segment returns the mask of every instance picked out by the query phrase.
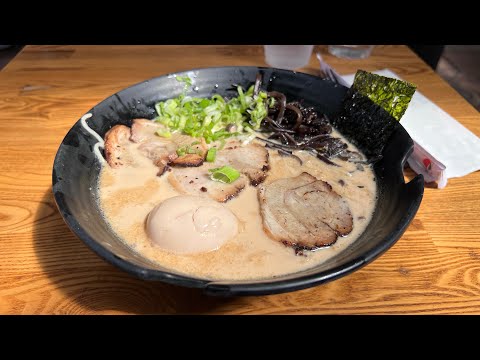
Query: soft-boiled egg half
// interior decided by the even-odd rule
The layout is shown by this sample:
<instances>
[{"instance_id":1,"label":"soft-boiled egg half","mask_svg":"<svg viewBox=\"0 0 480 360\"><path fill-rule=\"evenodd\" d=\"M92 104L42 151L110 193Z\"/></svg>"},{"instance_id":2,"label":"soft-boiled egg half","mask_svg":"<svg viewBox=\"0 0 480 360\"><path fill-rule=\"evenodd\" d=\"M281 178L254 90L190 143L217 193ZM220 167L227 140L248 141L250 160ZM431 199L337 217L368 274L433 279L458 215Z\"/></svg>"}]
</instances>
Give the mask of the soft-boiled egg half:
<instances>
[{"instance_id":1,"label":"soft-boiled egg half","mask_svg":"<svg viewBox=\"0 0 480 360\"><path fill-rule=\"evenodd\" d=\"M229 240L234 238L238 232L238 221L235 215L225 206L211 199L197 196L175 196L164 201L158 205L149 213L146 226L148 235L154 244L167 251L178 254L192 254L216 250Z\"/></svg>"}]
</instances>

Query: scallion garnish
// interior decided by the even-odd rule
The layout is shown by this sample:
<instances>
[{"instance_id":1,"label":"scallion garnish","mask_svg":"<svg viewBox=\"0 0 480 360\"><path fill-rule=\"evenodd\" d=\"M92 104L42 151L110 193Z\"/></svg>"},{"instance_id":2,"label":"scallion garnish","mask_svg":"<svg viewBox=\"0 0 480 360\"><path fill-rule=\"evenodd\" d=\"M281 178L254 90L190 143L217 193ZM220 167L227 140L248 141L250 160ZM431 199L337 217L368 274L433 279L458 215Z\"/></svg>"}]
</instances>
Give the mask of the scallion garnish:
<instances>
[{"instance_id":1,"label":"scallion garnish","mask_svg":"<svg viewBox=\"0 0 480 360\"><path fill-rule=\"evenodd\" d=\"M235 169L229 166L224 166L222 167L208 170L212 173L211 175L211 179L215 181L218 181L224 183L231 183L238 179L240 177L240 173Z\"/></svg>"}]
</instances>

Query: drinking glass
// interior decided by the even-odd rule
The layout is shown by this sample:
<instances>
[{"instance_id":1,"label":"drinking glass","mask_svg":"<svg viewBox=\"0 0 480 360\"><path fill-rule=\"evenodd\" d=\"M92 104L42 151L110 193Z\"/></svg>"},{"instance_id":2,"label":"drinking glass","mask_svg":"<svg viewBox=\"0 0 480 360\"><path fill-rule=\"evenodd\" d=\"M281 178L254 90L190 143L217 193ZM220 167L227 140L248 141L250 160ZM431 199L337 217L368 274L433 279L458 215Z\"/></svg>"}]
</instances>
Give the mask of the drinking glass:
<instances>
[{"instance_id":1,"label":"drinking glass","mask_svg":"<svg viewBox=\"0 0 480 360\"><path fill-rule=\"evenodd\" d=\"M369 57L375 45L329 45L328 50L331 54L336 56L340 58L355 59L363 59Z\"/></svg>"},{"instance_id":2,"label":"drinking glass","mask_svg":"<svg viewBox=\"0 0 480 360\"><path fill-rule=\"evenodd\" d=\"M265 55L265 60L267 64L273 67L291 70L299 68L304 66L309 63L313 48L313 45L264 45Z\"/></svg>"}]
</instances>

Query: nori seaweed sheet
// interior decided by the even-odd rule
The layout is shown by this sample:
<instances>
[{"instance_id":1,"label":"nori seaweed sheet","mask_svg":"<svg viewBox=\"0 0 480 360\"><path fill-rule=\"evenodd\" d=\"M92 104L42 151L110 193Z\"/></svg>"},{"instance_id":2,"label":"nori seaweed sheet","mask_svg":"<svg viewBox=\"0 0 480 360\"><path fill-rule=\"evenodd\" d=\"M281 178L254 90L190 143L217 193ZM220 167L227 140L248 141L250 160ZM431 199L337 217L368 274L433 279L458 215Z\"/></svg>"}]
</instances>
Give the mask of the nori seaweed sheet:
<instances>
[{"instance_id":1,"label":"nori seaweed sheet","mask_svg":"<svg viewBox=\"0 0 480 360\"><path fill-rule=\"evenodd\" d=\"M404 81L375 74L361 70L357 70L352 87L362 94L369 97L372 101L382 107L393 116L396 120L400 120L407 108L416 90L416 85Z\"/></svg>"},{"instance_id":2,"label":"nori seaweed sheet","mask_svg":"<svg viewBox=\"0 0 480 360\"><path fill-rule=\"evenodd\" d=\"M395 118L380 106L376 104L366 96L361 94L352 87L347 92L342 104L342 109L330 120L334 126L355 145L369 158L375 157L382 154L383 149L395 129L400 125Z\"/></svg>"}]
</instances>

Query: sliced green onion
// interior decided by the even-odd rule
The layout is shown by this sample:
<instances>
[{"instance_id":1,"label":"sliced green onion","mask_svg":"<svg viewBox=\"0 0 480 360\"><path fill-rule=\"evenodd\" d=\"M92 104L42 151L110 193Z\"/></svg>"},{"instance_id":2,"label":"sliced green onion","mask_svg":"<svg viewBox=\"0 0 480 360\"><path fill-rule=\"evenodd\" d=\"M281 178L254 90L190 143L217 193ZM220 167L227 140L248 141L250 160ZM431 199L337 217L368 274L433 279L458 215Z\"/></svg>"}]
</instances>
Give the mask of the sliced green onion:
<instances>
[{"instance_id":1,"label":"sliced green onion","mask_svg":"<svg viewBox=\"0 0 480 360\"><path fill-rule=\"evenodd\" d=\"M240 173L235 169L229 166L224 166L220 168L210 169L209 172L211 172L211 178L212 180L224 183L231 183L238 179L240 177Z\"/></svg>"},{"instance_id":2,"label":"sliced green onion","mask_svg":"<svg viewBox=\"0 0 480 360\"><path fill-rule=\"evenodd\" d=\"M238 85L237 90L239 94L239 99L242 105L242 107L247 108L246 99L245 95L241 86L239 86Z\"/></svg>"},{"instance_id":3,"label":"sliced green onion","mask_svg":"<svg viewBox=\"0 0 480 360\"><path fill-rule=\"evenodd\" d=\"M269 101L268 99L268 104L269 108L273 108L275 104L275 99L274 97L270 97Z\"/></svg>"},{"instance_id":4,"label":"sliced green onion","mask_svg":"<svg viewBox=\"0 0 480 360\"><path fill-rule=\"evenodd\" d=\"M209 149L206 156L206 161L209 162L214 162L216 157L217 149L212 147L212 148Z\"/></svg>"},{"instance_id":5,"label":"sliced green onion","mask_svg":"<svg viewBox=\"0 0 480 360\"><path fill-rule=\"evenodd\" d=\"M237 87L238 96L227 100L217 93L210 98L198 98L185 95L193 82L188 76L177 76L176 80L185 84L184 92L176 98L156 103L155 108L158 115L155 121L165 125L169 131L179 131L184 134L194 137L203 137L207 143L239 135L245 132L245 127L248 126L254 130L258 130L262 121L267 115L267 109L266 105L274 100L268 97L266 92L260 91L257 96L253 94L253 85L245 92L241 86ZM230 133L227 129L233 126L237 128L236 132Z\"/></svg>"},{"instance_id":6,"label":"sliced green onion","mask_svg":"<svg viewBox=\"0 0 480 360\"><path fill-rule=\"evenodd\" d=\"M187 146L181 146L183 147L179 147L176 151L176 152L178 156L182 156L186 154L189 149L189 147Z\"/></svg>"},{"instance_id":7,"label":"sliced green onion","mask_svg":"<svg viewBox=\"0 0 480 360\"><path fill-rule=\"evenodd\" d=\"M170 131L158 130L156 131L156 135L157 135L161 137L167 138L171 138L172 135Z\"/></svg>"},{"instance_id":8,"label":"sliced green onion","mask_svg":"<svg viewBox=\"0 0 480 360\"><path fill-rule=\"evenodd\" d=\"M220 142L219 150L223 150L223 148L224 148L226 144L226 140L225 139L221 139Z\"/></svg>"},{"instance_id":9,"label":"sliced green onion","mask_svg":"<svg viewBox=\"0 0 480 360\"><path fill-rule=\"evenodd\" d=\"M192 81L190 77L187 75L183 76L176 76L176 80L179 82L183 82L188 85L192 85Z\"/></svg>"}]
</instances>

